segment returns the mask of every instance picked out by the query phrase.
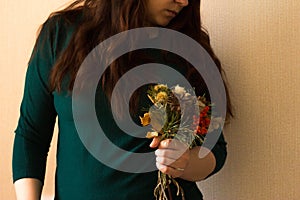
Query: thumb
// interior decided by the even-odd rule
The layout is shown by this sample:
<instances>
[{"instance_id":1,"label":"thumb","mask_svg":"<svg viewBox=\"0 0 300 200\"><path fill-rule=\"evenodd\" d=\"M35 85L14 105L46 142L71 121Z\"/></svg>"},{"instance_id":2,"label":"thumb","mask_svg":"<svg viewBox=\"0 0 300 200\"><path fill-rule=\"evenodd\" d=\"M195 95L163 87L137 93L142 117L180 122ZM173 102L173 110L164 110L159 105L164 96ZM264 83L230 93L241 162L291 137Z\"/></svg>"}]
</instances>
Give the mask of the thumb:
<instances>
[{"instance_id":1,"label":"thumb","mask_svg":"<svg viewBox=\"0 0 300 200\"><path fill-rule=\"evenodd\" d=\"M149 146L152 148L154 148L158 147L158 146L160 142L160 137L154 137L152 140L152 141Z\"/></svg>"}]
</instances>

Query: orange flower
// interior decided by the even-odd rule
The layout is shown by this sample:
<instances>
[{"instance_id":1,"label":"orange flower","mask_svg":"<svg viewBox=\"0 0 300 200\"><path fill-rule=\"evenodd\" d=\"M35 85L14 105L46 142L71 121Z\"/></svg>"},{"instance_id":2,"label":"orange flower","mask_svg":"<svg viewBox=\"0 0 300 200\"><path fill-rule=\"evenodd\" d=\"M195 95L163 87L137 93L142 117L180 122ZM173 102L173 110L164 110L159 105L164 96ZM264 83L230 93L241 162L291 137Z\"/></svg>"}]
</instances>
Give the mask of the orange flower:
<instances>
[{"instance_id":1,"label":"orange flower","mask_svg":"<svg viewBox=\"0 0 300 200\"><path fill-rule=\"evenodd\" d=\"M144 116L142 117L140 117L141 123L143 126L146 126L150 124L151 119L150 118L150 114L148 113L144 113Z\"/></svg>"}]
</instances>

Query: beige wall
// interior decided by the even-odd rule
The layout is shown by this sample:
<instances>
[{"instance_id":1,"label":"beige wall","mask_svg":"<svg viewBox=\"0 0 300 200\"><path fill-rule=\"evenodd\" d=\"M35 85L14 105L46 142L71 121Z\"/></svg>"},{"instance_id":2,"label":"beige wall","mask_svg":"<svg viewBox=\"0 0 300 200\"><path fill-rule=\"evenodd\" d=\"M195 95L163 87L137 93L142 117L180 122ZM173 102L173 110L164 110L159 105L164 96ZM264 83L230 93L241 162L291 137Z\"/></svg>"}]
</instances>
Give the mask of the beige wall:
<instances>
[{"instance_id":1,"label":"beige wall","mask_svg":"<svg viewBox=\"0 0 300 200\"><path fill-rule=\"evenodd\" d=\"M295 189L300 186L300 148L300 82L298 78L300 74L300 0L269 0L259 1L215 0L205 0L202 8L205 25L209 31L215 51L222 61L229 80L236 117L226 129L226 135L229 153L227 163L220 173L200 184L206 199L233 200L253 200L287 199L294 200L300 199L300 191ZM21 100L26 66L35 38L35 32L39 24L45 20L50 11L55 9L67 1L59 0L44 1L32 0L28 2L4 0L0 9L1 17L0 48L0 90L1 94L0 103L0 128L1 132L0 149L0 199L15 199L11 179L11 153L13 134L17 122L19 106ZM45 195L51 194L53 190L53 177L55 161L54 154L56 149L52 149L49 160L45 190Z\"/></svg>"},{"instance_id":2,"label":"beige wall","mask_svg":"<svg viewBox=\"0 0 300 200\"><path fill-rule=\"evenodd\" d=\"M300 168L300 76L300 0L273 0L253 1L231 0L205 0L203 4L203 12L205 24L210 33L216 52L222 60L230 82L233 102L236 112L236 118L226 130L227 139L229 144L228 148L229 152L227 163L221 173L201 185L207 200L219 199L223 200L247 200L300 199Z\"/></svg>"},{"instance_id":3,"label":"beige wall","mask_svg":"<svg viewBox=\"0 0 300 200\"><path fill-rule=\"evenodd\" d=\"M43 1L37 0L21 1L1 0L2 4L0 8L0 22L1 26L0 37L0 90L1 94L0 103L0 130L1 134L0 145L0 199L11 200L15 199L11 177L11 159L13 138L18 118L20 102L23 94L24 78L28 60L36 38L36 32L38 27L47 17L49 12L56 9L66 2L69 2L66 0L59 0ZM53 189L53 184L49 182L54 179L50 175L54 170L54 159L55 161L54 150L51 151L48 172L48 177L46 185L46 194L49 194Z\"/></svg>"}]
</instances>

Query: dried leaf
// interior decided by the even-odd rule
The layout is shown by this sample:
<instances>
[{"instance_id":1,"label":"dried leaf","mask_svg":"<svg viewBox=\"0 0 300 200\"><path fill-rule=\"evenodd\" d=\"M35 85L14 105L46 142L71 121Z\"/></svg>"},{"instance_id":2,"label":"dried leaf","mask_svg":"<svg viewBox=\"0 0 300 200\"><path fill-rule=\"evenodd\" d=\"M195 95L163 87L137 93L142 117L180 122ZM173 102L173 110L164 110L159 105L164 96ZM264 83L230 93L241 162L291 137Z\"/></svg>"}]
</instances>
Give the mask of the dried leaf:
<instances>
[{"instance_id":1,"label":"dried leaf","mask_svg":"<svg viewBox=\"0 0 300 200\"><path fill-rule=\"evenodd\" d=\"M156 132L147 132L146 137L146 138L151 139L158 136L159 134Z\"/></svg>"}]
</instances>

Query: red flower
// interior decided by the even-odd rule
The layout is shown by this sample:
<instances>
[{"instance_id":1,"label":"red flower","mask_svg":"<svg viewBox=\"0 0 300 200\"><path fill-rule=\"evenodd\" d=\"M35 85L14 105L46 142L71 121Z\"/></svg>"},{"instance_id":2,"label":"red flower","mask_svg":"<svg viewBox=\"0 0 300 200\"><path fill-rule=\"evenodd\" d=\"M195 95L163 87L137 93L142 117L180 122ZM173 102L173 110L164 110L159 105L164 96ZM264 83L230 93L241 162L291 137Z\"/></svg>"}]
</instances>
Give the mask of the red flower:
<instances>
[{"instance_id":1,"label":"red flower","mask_svg":"<svg viewBox=\"0 0 300 200\"><path fill-rule=\"evenodd\" d=\"M210 108L211 107L208 106L204 107L202 111L201 111L199 116L193 116L193 129L195 130L194 133L198 135L203 135L207 134L209 125L210 123L210 119L208 113Z\"/></svg>"}]
</instances>

